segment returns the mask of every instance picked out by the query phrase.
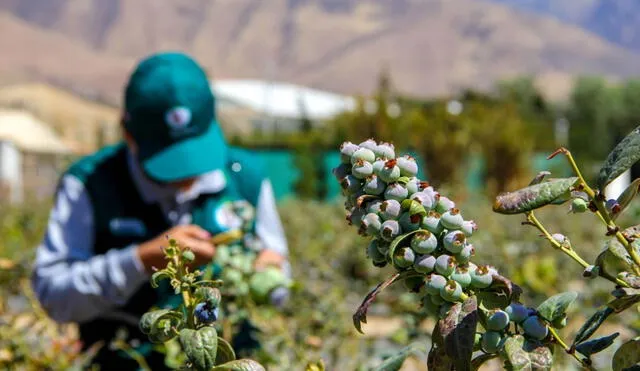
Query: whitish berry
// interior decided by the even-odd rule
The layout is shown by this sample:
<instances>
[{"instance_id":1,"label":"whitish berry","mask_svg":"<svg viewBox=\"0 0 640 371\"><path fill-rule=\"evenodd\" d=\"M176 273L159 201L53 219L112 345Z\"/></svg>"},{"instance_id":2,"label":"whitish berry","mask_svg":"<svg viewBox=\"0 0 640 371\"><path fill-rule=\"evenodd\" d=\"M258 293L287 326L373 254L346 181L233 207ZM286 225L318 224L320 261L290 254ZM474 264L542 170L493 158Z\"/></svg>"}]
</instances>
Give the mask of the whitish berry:
<instances>
[{"instance_id":1,"label":"whitish berry","mask_svg":"<svg viewBox=\"0 0 640 371\"><path fill-rule=\"evenodd\" d=\"M453 208L455 208L455 203L451 200L444 196L440 196L437 204L435 210L441 214L443 214Z\"/></svg>"},{"instance_id":2,"label":"whitish berry","mask_svg":"<svg viewBox=\"0 0 640 371\"><path fill-rule=\"evenodd\" d=\"M526 335L535 339L539 340L543 340L548 334L548 328L545 322L541 320L538 316L534 315L527 318L522 324L524 330Z\"/></svg>"},{"instance_id":3,"label":"whitish berry","mask_svg":"<svg viewBox=\"0 0 640 371\"><path fill-rule=\"evenodd\" d=\"M382 169L377 174L381 179L387 183L392 183L397 181L400 177L400 169L396 164L396 160L389 160L385 162L385 163Z\"/></svg>"},{"instance_id":4,"label":"whitish berry","mask_svg":"<svg viewBox=\"0 0 640 371\"><path fill-rule=\"evenodd\" d=\"M438 234L442 232L444 228L440 222L441 216L437 212L431 211L424 217L421 224L422 228L423 228L434 234Z\"/></svg>"},{"instance_id":5,"label":"whitish berry","mask_svg":"<svg viewBox=\"0 0 640 371\"><path fill-rule=\"evenodd\" d=\"M453 254L457 254L461 252L465 244L466 240L464 233L457 231L453 231L446 234L443 239L444 248L448 251Z\"/></svg>"},{"instance_id":6,"label":"whitish berry","mask_svg":"<svg viewBox=\"0 0 640 371\"><path fill-rule=\"evenodd\" d=\"M382 222L378 214L372 213L368 213L362 218L361 227L366 234L371 235L377 235L381 228Z\"/></svg>"},{"instance_id":7,"label":"whitish berry","mask_svg":"<svg viewBox=\"0 0 640 371\"><path fill-rule=\"evenodd\" d=\"M433 273L428 275L425 281L426 285L425 287L427 292L432 295L439 295L440 291L447 283L447 279L443 276Z\"/></svg>"},{"instance_id":8,"label":"whitish berry","mask_svg":"<svg viewBox=\"0 0 640 371\"><path fill-rule=\"evenodd\" d=\"M380 215L383 220L397 220L402 212L401 208L401 204L396 200L386 200L381 204L380 209Z\"/></svg>"},{"instance_id":9,"label":"whitish berry","mask_svg":"<svg viewBox=\"0 0 640 371\"><path fill-rule=\"evenodd\" d=\"M201 302L196 305L194 312L195 316L199 323L208 324L214 322L218 319L218 308L211 307L205 302Z\"/></svg>"},{"instance_id":10,"label":"whitish berry","mask_svg":"<svg viewBox=\"0 0 640 371\"><path fill-rule=\"evenodd\" d=\"M391 199L396 200L400 202L406 199L408 195L408 191L407 191L406 187L399 183L390 183L387 187L384 193L384 197L388 200Z\"/></svg>"},{"instance_id":11,"label":"whitish berry","mask_svg":"<svg viewBox=\"0 0 640 371\"><path fill-rule=\"evenodd\" d=\"M460 287L466 288L470 286L471 282L471 276L467 268L463 267L457 267L455 271L451 274L450 279L451 279L457 282L462 286Z\"/></svg>"},{"instance_id":12,"label":"whitish berry","mask_svg":"<svg viewBox=\"0 0 640 371\"><path fill-rule=\"evenodd\" d=\"M430 273L434 270L435 265L436 261L436 257L429 255L418 255L415 260L414 265L414 269L416 272L425 274Z\"/></svg>"},{"instance_id":13,"label":"whitish berry","mask_svg":"<svg viewBox=\"0 0 640 371\"><path fill-rule=\"evenodd\" d=\"M464 220L462 216L457 208L453 208L441 215L441 222L445 229L456 230L461 228L464 222Z\"/></svg>"},{"instance_id":14,"label":"whitish berry","mask_svg":"<svg viewBox=\"0 0 640 371\"><path fill-rule=\"evenodd\" d=\"M448 277L454 272L456 267L456 262L454 257L445 254L441 254L436 260L435 268L436 272L446 277Z\"/></svg>"},{"instance_id":15,"label":"whitish berry","mask_svg":"<svg viewBox=\"0 0 640 371\"><path fill-rule=\"evenodd\" d=\"M372 165L374 173L376 175L380 173L380 172L384 167L387 160L383 159L377 159Z\"/></svg>"},{"instance_id":16,"label":"whitish berry","mask_svg":"<svg viewBox=\"0 0 640 371\"><path fill-rule=\"evenodd\" d=\"M406 233L419 230L422 217L418 214L411 215L409 212L404 212L399 219L400 226L404 233Z\"/></svg>"},{"instance_id":17,"label":"whitish berry","mask_svg":"<svg viewBox=\"0 0 640 371\"><path fill-rule=\"evenodd\" d=\"M428 193L424 192L416 192L418 193L413 193L410 197L410 199L414 200L420 203L426 210L430 210L434 207L435 201L432 195Z\"/></svg>"},{"instance_id":18,"label":"whitish berry","mask_svg":"<svg viewBox=\"0 0 640 371\"><path fill-rule=\"evenodd\" d=\"M366 194L375 195L380 195L384 192L386 188L386 184L381 180L374 174L366 178L363 189Z\"/></svg>"},{"instance_id":19,"label":"whitish berry","mask_svg":"<svg viewBox=\"0 0 640 371\"><path fill-rule=\"evenodd\" d=\"M510 320L516 323L520 323L528 317L529 311L527 307L521 304L517 303L511 303L506 309L505 307L505 311L509 316Z\"/></svg>"},{"instance_id":20,"label":"whitish berry","mask_svg":"<svg viewBox=\"0 0 640 371\"><path fill-rule=\"evenodd\" d=\"M371 163L363 160L358 160L353 164L352 169L352 175L359 179L364 179L373 174L373 167Z\"/></svg>"},{"instance_id":21,"label":"whitish berry","mask_svg":"<svg viewBox=\"0 0 640 371\"><path fill-rule=\"evenodd\" d=\"M419 192L419 186L420 182L418 178L414 177L412 177L407 181L406 186L407 189L410 196L411 196L415 193Z\"/></svg>"},{"instance_id":22,"label":"whitish berry","mask_svg":"<svg viewBox=\"0 0 640 371\"><path fill-rule=\"evenodd\" d=\"M401 228L397 220L387 220L382 223L380 234L382 238L388 241L391 241L401 234Z\"/></svg>"},{"instance_id":23,"label":"whitish berry","mask_svg":"<svg viewBox=\"0 0 640 371\"><path fill-rule=\"evenodd\" d=\"M352 165L350 164L343 163L333 169L332 172L335 178L339 181L340 181L345 177L350 174L351 174Z\"/></svg>"},{"instance_id":24,"label":"whitish berry","mask_svg":"<svg viewBox=\"0 0 640 371\"><path fill-rule=\"evenodd\" d=\"M406 247L396 249L393 255L393 261L396 266L400 268L407 268L413 265L415 260L415 254L412 249Z\"/></svg>"},{"instance_id":25,"label":"whitish berry","mask_svg":"<svg viewBox=\"0 0 640 371\"><path fill-rule=\"evenodd\" d=\"M457 282L453 280L449 280L445 286L440 290L440 294L443 299L449 302L455 302L460 301L462 296L463 292L461 285Z\"/></svg>"},{"instance_id":26,"label":"whitish berry","mask_svg":"<svg viewBox=\"0 0 640 371\"><path fill-rule=\"evenodd\" d=\"M370 149L364 148L360 148L354 152L352 157L351 160L351 164L353 165L358 161L360 160L372 163L375 161L375 154Z\"/></svg>"},{"instance_id":27,"label":"whitish berry","mask_svg":"<svg viewBox=\"0 0 640 371\"><path fill-rule=\"evenodd\" d=\"M344 194L347 195L351 195L360 190L362 182L359 179L352 175L348 175L342 179L340 183Z\"/></svg>"},{"instance_id":28,"label":"whitish berry","mask_svg":"<svg viewBox=\"0 0 640 371\"><path fill-rule=\"evenodd\" d=\"M381 262L386 260L386 259L385 255L380 252L378 248L379 246L379 242L377 239L373 239L369 244L367 250L367 256L375 262Z\"/></svg>"},{"instance_id":29,"label":"whitish berry","mask_svg":"<svg viewBox=\"0 0 640 371\"><path fill-rule=\"evenodd\" d=\"M363 218L365 214L363 209L359 208L353 208L349 213L347 216L347 221L348 221L350 225L357 227L355 228L360 228L362 224L362 218Z\"/></svg>"},{"instance_id":30,"label":"whitish berry","mask_svg":"<svg viewBox=\"0 0 640 371\"><path fill-rule=\"evenodd\" d=\"M467 264L472 257L475 256L475 249L473 245L471 244L466 244L460 252L460 253L456 254L456 260L461 264Z\"/></svg>"},{"instance_id":31,"label":"whitish berry","mask_svg":"<svg viewBox=\"0 0 640 371\"><path fill-rule=\"evenodd\" d=\"M395 152L394 145L389 143L381 143L376 146L376 149L373 150L376 155L378 158L389 159L394 159L395 157Z\"/></svg>"},{"instance_id":32,"label":"whitish berry","mask_svg":"<svg viewBox=\"0 0 640 371\"><path fill-rule=\"evenodd\" d=\"M502 334L498 332L494 331L488 331L482 335L481 343L481 347L483 351L490 354L498 352L500 348L502 341Z\"/></svg>"},{"instance_id":33,"label":"whitish berry","mask_svg":"<svg viewBox=\"0 0 640 371\"><path fill-rule=\"evenodd\" d=\"M380 207L382 203L382 201L378 200L373 200L375 201L369 202L366 206L366 211L369 213L374 213L379 214L380 212Z\"/></svg>"},{"instance_id":34,"label":"whitish berry","mask_svg":"<svg viewBox=\"0 0 640 371\"><path fill-rule=\"evenodd\" d=\"M415 233L412 237L411 242L411 246L414 251L420 254L430 254L436 250L438 246L438 241L435 235L427 231L420 231Z\"/></svg>"},{"instance_id":35,"label":"whitish berry","mask_svg":"<svg viewBox=\"0 0 640 371\"><path fill-rule=\"evenodd\" d=\"M492 273L487 266L480 266L470 272L472 280L471 285L477 288L486 288L490 286L493 280Z\"/></svg>"},{"instance_id":36,"label":"whitish berry","mask_svg":"<svg viewBox=\"0 0 640 371\"><path fill-rule=\"evenodd\" d=\"M570 207L570 211L574 213L584 213L588 208L588 202L581 198L576 198L574 199L573 199L571 204Z\"/></svg>"},{"instance_id":37,"label":"whitish berry","mask_svg":"<svg viewBox=\"0 0 640 371\"><path fill-rule=\"evenodd\" d=\"M412 177L416 175L418 171L418 167L416 162L414 158L408 155L397 158L397 165L400 169L401 172L401 176Z\"/></svg>"},{"instance_id":38,"label":"whitish berry","mask_svg":"<svg viewBox=\"0 0 640 371\"><path fill-rule=\"evenodd\" d=\"M368 149L374 152L377 150L378 145L375 140L371 139L368 139L359 144L359 147Z\"/></svg>"},{"instance_id":39,"label":"whitish berry","mask_svg":"<svg viewBox=\"0 0 640 371\"><path fill-rule=\"evenodd\" d=\"M556 233L552 235L552 238L557 242L561 244L565 243L567 240L566 236L563 236L565 235L558 233Z\"/></svg>"},{"instance_id":40,"label":"whitish berry","mask_svg":"<svg viewBox=\"0 0 640 371\"><path fill-rule=\"evenodd\" d=\"M472 220L468 220L470 221L464 221L460 230L464 233L466 237L471 237L473 233L477 230L477 226L475 222Z\"/></svg>"},{"instance_id":41,"label":"whitish berry","mask_svg":"<svg viewBox=\"0 0 640 371\"><path fill-rule=\"evenodd\" d=\"M612 214L616 214L620 212L620 208L621 208L620 204L618 203L616 199L609 199L608 201L607 199L605 206L608 212Z\"/></svg>"},{"instance_id":42,"label":"whitish berry","mask_svg":"<svg viewBox=\"0 0 640 371\"><path fill-rule=\"evenodd\" d=\"M501 331L507 327L509 323L510 319L509 315L505 311L499 310L495 310L488 315L487 320L487 330Z\"/></svg>"},{"instance_id":43,"label":"whitish berry","mask_svg":"<svg viewBox=\"0 0 640 371\"><path fill-rule=\"evenodd\" d=\"M359 149L359 146L347 141L347 142L342 143L340 147L340 153L341 161L342 163L351 165L351 159L355 151Z\"/></svg>"}]
</instances>

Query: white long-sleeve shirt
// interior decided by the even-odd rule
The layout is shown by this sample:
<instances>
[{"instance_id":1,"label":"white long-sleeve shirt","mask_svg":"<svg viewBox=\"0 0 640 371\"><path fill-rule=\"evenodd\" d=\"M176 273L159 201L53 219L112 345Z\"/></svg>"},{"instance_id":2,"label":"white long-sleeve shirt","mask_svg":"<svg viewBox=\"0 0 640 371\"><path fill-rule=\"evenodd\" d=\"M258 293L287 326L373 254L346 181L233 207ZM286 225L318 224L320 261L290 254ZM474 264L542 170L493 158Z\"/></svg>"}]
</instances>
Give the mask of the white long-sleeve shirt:
<instances>
[{"instance_id":1,"label":"white long-sleeve shirt","mask_svg":"<svg viewBox=\"0 0 640 371\"><path fill-rule=\"evenodd\" d=\"M115 308L124 304L149 278L136 252L136 245L120 249L113 249L104 254L94 254L92 203L81 181L70 175L65 175L62 180L49 218L47 230L41 243L37 248L36 260L32 276L32 286L42 306L54 321L82 323L98 317L124 317L125 313L118 313ZM189 192L177 193L169 188L163 188L143 177L138 164L129 156L129 170L145 203L158 202L172 225L190 223L190 204L201 193L221 190L225 185L225 179L218 170L199 177ZM264 180L261 186L256 213L256 233L266 248L288 256L287 243L279 217L271 184L268 180ZM290 271L287 264L284 271Z\"/></svg>"}]
</instances>

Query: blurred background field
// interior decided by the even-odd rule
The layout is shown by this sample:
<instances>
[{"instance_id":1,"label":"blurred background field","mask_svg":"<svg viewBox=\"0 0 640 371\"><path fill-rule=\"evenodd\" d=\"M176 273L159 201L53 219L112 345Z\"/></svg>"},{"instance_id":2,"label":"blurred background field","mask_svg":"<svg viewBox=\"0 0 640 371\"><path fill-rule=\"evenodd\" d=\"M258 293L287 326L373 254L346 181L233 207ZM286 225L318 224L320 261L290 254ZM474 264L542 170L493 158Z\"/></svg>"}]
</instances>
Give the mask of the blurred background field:
<instances>
[{"instance_id":1,"label":"blurred background field","mask_svg":"<svg viewBox=\"0 0 640 371\"><path fill-rule=\"evenodd\" d=\"M338 185L330 170L338 164L337 147L346 140L358 143L368 138L395 143L397 153L410 153L418 159L421 175L458 204L466 218L475 220L480 228L473 238L479 260L492 264L524 289L526 303L537 304L548 296L569 289L581 293L563 333L569 339L580 324L607 300L611 287L604 282L582 279L580 266L555 251L530 227L520 225L521 217L498 215L490 211L495 194L527 185L537 172L547 170L557 177L571 174L564 158L545 159L560 145L569 148L591 181L608 151L640 122L640 25L640 2L599 0L575 2L488 0L383 0L143 1L134 0L64 1L17 0L0 2L0 44L6 52L0 62L0 369L65 370L89 361L91 354L80 354L74 326L53 324L34 302L28 283L35 247L41 240L59 173L73 160L120 139L119 116L121 86L134 62L151 51L174 49L190 52L208 68L218 99L218 113L229 142L258 152L273 183L288 240L296 286L289 304L280 313L266 310L255 313L268 351L253 355L272 370L301 370L308 363L322 359L330 370L365 370L417 338L428 345L432 323L420 314L417 299L398 284L382 294L370 312L364 335L356 333L350 318L365 294L391 272L374 268L366 261L366 243L347 224ZM540 218L551 231L566 234L583 257L592 262L603 247L604 233L591 215L568 215L568 205L540 211ZM628 313L597 332L603 335L620 330L617 345L639 334L638 313ZM635 225L640 218L640 208L636 200L620 224ZM598 369L607 369L610 351L593 358ZM559 351L557 370L571 370L574 365ZM621 178L622 185L640 176L640 167L635 166ZM425 370L418 362L407 361L404 370ZM490 362L484 369L501 368Z\"/></svg>"}]
</instances>

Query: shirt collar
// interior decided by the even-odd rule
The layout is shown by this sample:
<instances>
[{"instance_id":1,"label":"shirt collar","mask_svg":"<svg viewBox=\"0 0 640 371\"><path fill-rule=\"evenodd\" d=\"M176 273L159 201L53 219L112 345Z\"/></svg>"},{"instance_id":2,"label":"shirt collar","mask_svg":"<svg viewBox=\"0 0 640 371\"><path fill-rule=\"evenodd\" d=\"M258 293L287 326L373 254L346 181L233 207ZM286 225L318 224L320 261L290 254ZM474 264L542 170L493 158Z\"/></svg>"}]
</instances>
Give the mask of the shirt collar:
<instances>
[{"instance_id":1,"label":"shirt collar","mask_svg":"<svg viewBox=\"0 0 640 371\"><path fill-rule=\"evenodd\" d=\"M219 192L226 187L226 177L224 172L219 169L204 174L198 177L190 189L183 191L179 191L174 188L156 183L146 177L139 163L135 159L131 152L127 150L128 158L128 166L134 182L142 198L145 203L153 203L163 200L172 199L178 203L183 203L192 200L205 193L215 193Z\"/></svg>"}]
</instances>

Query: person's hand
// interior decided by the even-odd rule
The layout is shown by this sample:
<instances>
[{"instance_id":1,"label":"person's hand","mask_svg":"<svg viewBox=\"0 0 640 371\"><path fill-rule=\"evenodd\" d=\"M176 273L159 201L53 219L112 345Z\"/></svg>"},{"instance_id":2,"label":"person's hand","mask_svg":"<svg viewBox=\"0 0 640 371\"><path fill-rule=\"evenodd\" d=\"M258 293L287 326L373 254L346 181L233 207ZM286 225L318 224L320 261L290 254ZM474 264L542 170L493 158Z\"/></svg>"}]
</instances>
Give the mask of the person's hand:
<instances>
[{"instance_id":1,"label":"person's hand","mask_svg":"<svg viewBox=\"0 0 640 371\"><path fill-rule=\"evenodd\" d=\"M260 252L254 263L254 267L257 271L265 268L269 266L275 266L282 269L282 266L285 261L285 257L278 253L272 250L266 249Z\"/></svg>"},{"instance_id":2,"label":"person's hand","mask_svg":"<svg viewBox=\"0 0 640 371\"><path fill-rule=\"evenodd\" d=\"M215 254L215 247L210 241L211 237L210 233L198 226L194 225L180 225L172 228L151 240L143 243L138 246L138 254L145 268L148 272L152 272L152 267L159 269L163 269L167 263L163 252L161 248L168 246L168 239L174 239L181 245L190 248L195 255L195 259L191 266L198 266L210 262L213 258Z\"/></svg>"}]
</instances>

